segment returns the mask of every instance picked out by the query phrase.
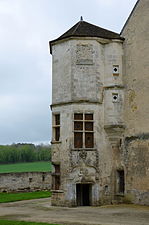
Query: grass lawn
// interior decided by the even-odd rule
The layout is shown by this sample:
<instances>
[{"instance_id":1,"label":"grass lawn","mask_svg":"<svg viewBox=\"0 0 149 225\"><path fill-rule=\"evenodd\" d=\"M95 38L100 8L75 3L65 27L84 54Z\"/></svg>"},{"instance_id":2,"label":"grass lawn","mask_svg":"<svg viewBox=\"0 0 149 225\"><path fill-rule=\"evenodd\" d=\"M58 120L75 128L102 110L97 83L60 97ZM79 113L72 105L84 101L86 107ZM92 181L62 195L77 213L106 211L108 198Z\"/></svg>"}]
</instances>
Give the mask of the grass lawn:
<instances>
[{"instance_id":1,"label":"grass lawn","mask_svg":"<svg viewBox=\"0 0 149 225\"><path fill-rule=\"evenodd\" d=\"M0 164L0 173L4 173L17 172L50 172L51 170L51 164L50 162L46 162L40 161L42 162L38 162L22 163L6 164Z\"/></svg>"},{"instance_id":2,"label":"grass lawn","mask_svg":"<svg viewBox=\"0 0 149 225\"><path fill-rule=\"evenodd\" d=\"M16 201L27 200L34 199L43 198L47 198L51 196L51 192L47 191L40 191L36 192L32 192L18 193L0 193L0 203L12 202Z\"/></svg>"},{"instance_id":3,"label":"grass lawn","mask_svg":"<svg viewBox=\"0 0 149 225\"><path fill-rule=\"evenodd\" d=\"M43 223L37 222L39 223L35 222L29 222L19 221L5 220L0 220L0 225L55 225L53 224L47 223Z\"/></svg>"}]
</instances>

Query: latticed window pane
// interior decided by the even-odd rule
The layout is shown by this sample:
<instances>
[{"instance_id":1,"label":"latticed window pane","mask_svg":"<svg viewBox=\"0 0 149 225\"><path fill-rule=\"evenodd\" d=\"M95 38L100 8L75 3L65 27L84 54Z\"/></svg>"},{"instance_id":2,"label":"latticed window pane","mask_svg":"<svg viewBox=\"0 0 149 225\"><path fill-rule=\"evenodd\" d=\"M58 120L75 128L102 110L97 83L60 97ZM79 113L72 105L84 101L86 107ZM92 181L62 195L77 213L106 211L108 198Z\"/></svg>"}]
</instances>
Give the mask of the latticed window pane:
<instances>
[{"instance_id":1,"label":"latticed window pane","mask_svg":"<svg viewBox=\"0 0 149 225\"><path fill-rule=\"evenodd\" d=\"M74 130L83 130L83 122L74 122Z\"/></svg>"},{"instance_id":2,"label":"latticed window pane","mask_svg":"<svg viewBox=\"0 0 149 225\"><path fill-rule=\"evenodd\" d=\"M79 113L75 113L77 114L74 114L74 120L83 120L83 114Z\"/></svg>"},{"instance_id":3,"label":"latticed window pane","mask_svg":"<svg viewBox=\"0 0 149 225\"><path fill-rule=\"evenodd\" d=\"M94 146L93 137L93 133L85 133L85 147L88 148L93 148Z\"/></svg>"},{"instance_id":4,"label":"latticed window pane","mask_svg":"<svg viewBox=\"0 0 149 225\"><path fill-rule=\"evenodd\" d=\"M93 120L93 114L85 114L85 120Z\"/></svg>"},{"instance_id":5,"label":"latticed window pane","mask_svg":"<svg viewBox=\"0 0 149 225\"><path fill-rule=\"evenodd\" d=\"M88 131L93 131L93 122L85 122L85 130Z\"/></svg>"},{"instance_id":6,"label":"latticed window pane","mask_svg":"<svg viewBox=\"0 0 149 225\"><path fill-rule=\"evenodd\" d=\"M77 148L82 148L83 146L83 133L79 132L75 132L74 135L74 147Z\"/></svg>"}]
</instances>

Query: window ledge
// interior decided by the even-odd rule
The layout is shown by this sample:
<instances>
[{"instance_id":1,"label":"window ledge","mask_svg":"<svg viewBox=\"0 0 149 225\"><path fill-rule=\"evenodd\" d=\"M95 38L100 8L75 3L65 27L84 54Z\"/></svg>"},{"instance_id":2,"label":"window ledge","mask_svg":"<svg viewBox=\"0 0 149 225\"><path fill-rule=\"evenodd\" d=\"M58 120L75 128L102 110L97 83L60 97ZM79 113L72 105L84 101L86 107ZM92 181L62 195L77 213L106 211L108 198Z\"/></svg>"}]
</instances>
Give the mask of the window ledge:
<instances>
[{"instance_id":1,"label":"window ledge","mask_svg":"<svg viewBox=\"0 0 149 225\"><path fill-rule=\"evenodd\" d=\"M62 143L62 141L51 141L51 144L58 144Z\"/></svg>"},{"instance_id":2,"label":"window ledge","mask_svg":"<svg viewBox=\"0 0 149 225\"><path fill-rule=\"evenodd\" d=\"M51 190L52 193L64 193L64 191L62 190Z\"/></svg>"},{"instance_id":3,"label":"window ledge","mask_svg":"<svg viewBox=\"0 0 149 225\"><path fill-rule=\"evenodd\" d=\"M123 197L124 197L124 193L116 193L116 196Z\"/></svg>"},{"instance_id":4,"label":"window ledge","mask_svg":"<svg viewBox=\"0 0 149 225\"><path fill-rule=\"evenodd\" d=\"M72 148L71 151L96 151L98 149L94 148Z\"/></svg>"}]
</instances>

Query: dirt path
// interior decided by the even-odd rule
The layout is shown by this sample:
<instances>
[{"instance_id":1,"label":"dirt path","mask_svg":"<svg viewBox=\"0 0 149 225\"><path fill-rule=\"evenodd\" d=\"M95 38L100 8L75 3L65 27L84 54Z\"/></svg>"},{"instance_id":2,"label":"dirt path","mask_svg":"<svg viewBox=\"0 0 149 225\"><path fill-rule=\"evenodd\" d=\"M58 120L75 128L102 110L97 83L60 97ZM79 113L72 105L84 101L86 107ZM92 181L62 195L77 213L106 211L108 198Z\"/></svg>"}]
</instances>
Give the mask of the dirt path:
<instances>
[{"instance_id":1,"label":"dirt path","mask_svg":"<svg viewBox=\"0 0 149 225\"><path fill-rule=\"evenodd\" d=\"M50 198L45 199L39 199L33 200L23 201L12 203L0 203L0 219L9 219L29 221L35 221L64 224L77 225L135 225L149 225L149 207L138 206L128 205L110 206L98 207L79 207L75 208L59 207L51 207L50 202Z\"/></svg>"}]
</instances>

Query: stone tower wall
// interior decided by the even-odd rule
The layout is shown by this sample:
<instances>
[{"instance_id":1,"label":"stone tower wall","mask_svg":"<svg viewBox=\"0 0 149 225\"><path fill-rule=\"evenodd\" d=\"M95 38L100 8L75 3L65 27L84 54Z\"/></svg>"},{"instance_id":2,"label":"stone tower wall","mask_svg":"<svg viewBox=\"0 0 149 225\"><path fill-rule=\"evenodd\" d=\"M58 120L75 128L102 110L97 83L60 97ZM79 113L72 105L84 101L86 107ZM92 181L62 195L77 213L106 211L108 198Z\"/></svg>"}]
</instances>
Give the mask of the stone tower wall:
<instances>
[{"instance_id":1,"label":"stone tower wall","mask_svg":"<svg viewBox=\"0 0 149 225\"><path fill-rule=\"evenodd\" d=\"M125 39L123 49L124 47L124 69L125 67L124 75L125 95L125 105L124 116L126 127L124 141L124 158L127 170L126 178L127 182L127 188L128 198L133 202L141 204L149 204L149 147L148 143L149 139L149 103L148 105L149 97L149 37L149 18L148 14L149 10L149 0L140 0L136 6L131 16L125 26L122 32L122 35Z\"/></svg>"},{"instance_id":2,"label":"stone tower wall","mask_svg":"<svg viewBox=\"0 0 149 225\"><path fill-rule=\"evenodd\" d=\"M92 184L92 205L99 205L103 203L109 203L113 200L116 189L114 185L116 169L122 167L120 156L120 152L115 151L115 146L119 145L119 141L122 133L121 129L124 123L123 118L123 92L122 69L122 42L118 40L113 41L97 38L78 38L55 43L52 48L53 62L53 94L52 103L53 123L56 114L60 114L60 137L59 141L54 141L54 126L53 128L52 151L52 162L56 165L60 165L60 171L61 181L60 190L53 190L52 205L67 205L69 206L76 205L76 184ZM90 149L83 148L79 149L74 148L74 113L93 113L94 121L94 147ZM117 67L118 71L114 74L114 67ZM116 163L113 161L116 156ZM115 94L117 98L114 99Z\"/></svg>"}]
</instances>

